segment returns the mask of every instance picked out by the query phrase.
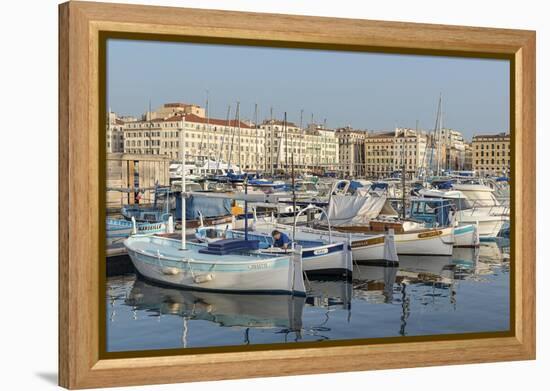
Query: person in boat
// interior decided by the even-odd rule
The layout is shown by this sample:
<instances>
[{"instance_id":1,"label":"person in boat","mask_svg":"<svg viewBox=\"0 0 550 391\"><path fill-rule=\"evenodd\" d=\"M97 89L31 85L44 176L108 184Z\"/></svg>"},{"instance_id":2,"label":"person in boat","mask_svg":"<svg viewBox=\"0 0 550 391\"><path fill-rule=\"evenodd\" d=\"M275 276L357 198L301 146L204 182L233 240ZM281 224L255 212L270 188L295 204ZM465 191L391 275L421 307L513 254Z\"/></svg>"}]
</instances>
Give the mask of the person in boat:
<instances>
[{"instance_id":1,"label":"person in boat","mask_svg":"<svg viewBox=\"0 0 550 391\"><path fill-rule=\"evenodd\" d=\"M277 230L273 230L272 233L273 243L274 247L285 249L288 249L290 242L290 238L284 233Z\"/></svg>"}]
</instances>

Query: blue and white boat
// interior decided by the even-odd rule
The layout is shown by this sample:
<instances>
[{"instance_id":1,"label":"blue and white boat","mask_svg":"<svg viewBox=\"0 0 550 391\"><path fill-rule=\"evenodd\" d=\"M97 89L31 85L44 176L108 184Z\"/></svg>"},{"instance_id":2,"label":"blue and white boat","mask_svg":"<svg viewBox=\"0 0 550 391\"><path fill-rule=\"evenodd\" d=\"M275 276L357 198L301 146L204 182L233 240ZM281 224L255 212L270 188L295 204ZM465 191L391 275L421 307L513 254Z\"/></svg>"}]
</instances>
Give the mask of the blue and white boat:
<instances>
[{"instance_id":1,"label":"blue and white boat","mask_svg":"<svg viewBox=\"0 0 550 391\"><path fill-rule=\"evenodd\" d=\"M157 222L151 223L141 222L137 223L134 218L132 221L122 219L108 218L106 220L106 237L108 246L121 242L133 234L145 234L168 233L173 232L173 224L172 219L170 216L167 222Z\"/></svg>"},{"instance_id":2,"label":"blue and white boat","mask_svg":"<svg viewBox=\"0 0 550 391\"><path fill-rule=\"evenodd\" d=\"M125 240L124 244L133 263L139 274L149 280L170 286L197 290L242 293L286 294L305 295L305 287L302 273L300 249L290 254L283 254L279 256L267 255L251 251L257 249L257 242L231 239L206 244L194 243L186 243L182 249L182 241L166 237L146 235L134 235Z\"/></svg>"},{"instance_id":3,"label":"blue and white boat","mask_svg":"<svg viewBox=\"0 0 550 391\"><path fill-rule=\"evenodd\" d=\"M182 224L181 239L175 239L167 236L149 235L133 235L124 241L124 245L138 273L144 277L155 282L175 287L205 291L212 291L234 293L260 293L306 295L302 269L301 250L299 246L290 254L275 256L258 253L259 242L251 240L228 239L206 244L186 242L186 176L184 171L182 176L181 193L181 214ZM181 132L181 154L183 162L186 156L185 149L185 132Z\"/></svg>"},{"instance_id":4,"label":"blue and white boat","mask_svg":"<svg viewBox=\"0 0 550 391\"><path fill-rule=\"evenodd\" d=\"M295 240L294 244L301 246L302 250L302 267L303 271L309 274L336 275L346 275L350 278L353 269L351 251L349 244L343 241L337 242L331 242L324 240ZM227 229L222 229L211 227L201 227L197 229L195 236L199 241L210 243L225 239L244 239L245 237L258 242L258 250L260 253L280 256L292 253L292 248L286 249L274 247L273 238L268 234L260 232L250 231L246 232L241 230Z\"/></svg>"},{"instance_id":5,"label":"blue and white boat","mask_svg":"<svg viewBox=\"0 0 550 391\"><path fill-rule=\"evenodd\" d=\"M409 218L415 221L421 221L427 228L453 227L453 247L478 247L480 241L477 226L476 224L470 224L460 223L455 220L455 205L449 200L438 198L430 198L416 197L411 199L411 205Z\"/></svg>"},{"instance_id":6,"label":"blue and white boat","mask_svg":"<svg viewBox=\"0 0 550 391\"><path fill-rule=\"evenodd\" d=\"M156 185L154 191L154 199L152 205L143 205L137 204L123 205L121 209L121 213L124 218L128 220L134 219L138 222L166 222L171 214L170 197L171 191L170 187Z\"/></svg>"}]
</instances>

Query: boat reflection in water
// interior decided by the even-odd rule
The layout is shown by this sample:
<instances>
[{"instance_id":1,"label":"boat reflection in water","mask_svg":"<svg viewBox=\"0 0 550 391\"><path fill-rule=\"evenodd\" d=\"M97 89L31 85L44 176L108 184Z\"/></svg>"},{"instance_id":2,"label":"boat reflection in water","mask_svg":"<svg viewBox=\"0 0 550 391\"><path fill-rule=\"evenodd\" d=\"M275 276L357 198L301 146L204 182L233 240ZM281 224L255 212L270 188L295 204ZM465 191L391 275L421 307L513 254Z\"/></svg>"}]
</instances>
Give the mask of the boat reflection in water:
<instances>
[{"instance_id":1,"label":"boat reflection in water","mask_svg":"<svg viewBox=\"0 0 550 391\"><path fill-rule=\"evenodd\" d=\"M351 303L353 291L353 284L347 279L336 279L310 279L306 284L308 288L307 293L306 304L310 306L321 307L331 310L351 310Z\"/></svg>"},{"instance_id":2,"label":"boat reflection in water","mask_svg":"<svg viewBox=\"0 0 550 391\"><path fill-rule=\"evenodd\" d=\"M136 279L128 297L125 301L126 305L130 306L139 311L147 310L150 314L163 315L176 315L186 320L201 320L215 323L222 327L261 328L279 328L288 333L295 332L299 333L302 327L302 314L305 301L305 297L301 296L278 294L241 294L221 293L175 289L153 284L140 279Z\"/></svg>"},{"instance_id":3,"label":"boat reflection in water","mask_svg":"<svg viewBox=\"0 0 550 391\"><path fill-rule=\"evenodd\" d=\"M115 351L245 345L372 338L396 336L428 335L509 330L509 243L496 242L481 242L480 248L455 248L452 256L399 256L399 263L383 263L354 265L352 279L305 279L306 296L263 294L237 294L184 290L152 284L130 275L108 278L107 317L107 351Z\"/></svg>"}]
</instances>

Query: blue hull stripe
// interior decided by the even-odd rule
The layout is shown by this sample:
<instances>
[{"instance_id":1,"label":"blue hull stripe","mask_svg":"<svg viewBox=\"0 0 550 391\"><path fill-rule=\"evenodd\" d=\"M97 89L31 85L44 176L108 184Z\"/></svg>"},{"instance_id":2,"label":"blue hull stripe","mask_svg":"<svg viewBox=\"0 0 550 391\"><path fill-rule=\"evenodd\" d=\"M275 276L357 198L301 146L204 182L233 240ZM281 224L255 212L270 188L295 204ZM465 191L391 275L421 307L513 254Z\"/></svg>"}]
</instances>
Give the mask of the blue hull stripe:
<instances>
[{"instance_id":1,"label":"blue hull stripe","mask_svg":"<svg viewBox=\"0 0 550 391\"><path fill-rule=\"evenodd\" d=\"M315 254L315 251L319 251L314 249L312 250L303 250L302 253L302 258L316 257L336 252L339 252L343 250L343 244L340 244L340 245L328 247L329 248L324 248L329 251L328 252L320 254Z\"/></svg>"}]
</instances>

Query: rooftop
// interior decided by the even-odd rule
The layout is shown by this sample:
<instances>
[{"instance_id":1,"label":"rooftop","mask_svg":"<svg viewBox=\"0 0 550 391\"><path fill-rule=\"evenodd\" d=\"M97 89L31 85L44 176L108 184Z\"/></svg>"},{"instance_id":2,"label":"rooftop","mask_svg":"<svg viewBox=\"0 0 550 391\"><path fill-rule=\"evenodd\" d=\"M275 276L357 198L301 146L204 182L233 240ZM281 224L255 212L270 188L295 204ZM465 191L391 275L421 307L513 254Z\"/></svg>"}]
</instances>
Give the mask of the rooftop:
<instances>
[{"instance_id":1,"label":"rooftop","mask_svg":"<svg viewBox=\"0 0 550 391\"><path fill-rule=\"evenodd\" d=\"M502 132L501 133L495 134L476 135L473 136L473 140L477 139L478 138L509 138L511 134Z\"/></svg>"},{"instance_id":2,"label":"rooftop","mask_svg":"<svg viewBox=\"0 0 550 391\"><path fill-rule=\"evenodd\" d=\"M274 120L266 120L261 124L266 125L277 125L282 126L284 125L284 121L280 120L272 119ZM292 122L287 121L286 123L287 127L295 127L297 128L298 126Z\"/></svg>"}]
</instances>

